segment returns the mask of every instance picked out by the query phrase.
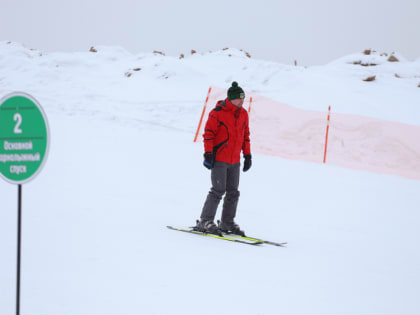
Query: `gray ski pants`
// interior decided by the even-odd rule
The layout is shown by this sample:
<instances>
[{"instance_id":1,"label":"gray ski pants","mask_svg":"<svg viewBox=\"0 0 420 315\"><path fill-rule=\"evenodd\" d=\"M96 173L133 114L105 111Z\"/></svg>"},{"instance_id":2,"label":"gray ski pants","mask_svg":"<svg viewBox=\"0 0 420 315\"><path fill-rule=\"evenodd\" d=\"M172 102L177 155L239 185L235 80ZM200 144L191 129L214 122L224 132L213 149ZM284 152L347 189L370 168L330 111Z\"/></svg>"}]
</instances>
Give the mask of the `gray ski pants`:
<instances>
[{"instance_id":1,"label":"gray ski pants","mask_svg":"<svg viewBox=\"0 0 420 315\"><path fill-rule=\"evenodd\" d=\"M237 206L240 193L238 190L240 174L240 163L232 164L216 161L212 170L211 171L211 178L212 186L207 196L201 215L201 221L214 221L218 206L224 194L226 193L223 204L223 209L221 219L224 222L232 223L236 215Z\"/></svg>"}]
</instances>

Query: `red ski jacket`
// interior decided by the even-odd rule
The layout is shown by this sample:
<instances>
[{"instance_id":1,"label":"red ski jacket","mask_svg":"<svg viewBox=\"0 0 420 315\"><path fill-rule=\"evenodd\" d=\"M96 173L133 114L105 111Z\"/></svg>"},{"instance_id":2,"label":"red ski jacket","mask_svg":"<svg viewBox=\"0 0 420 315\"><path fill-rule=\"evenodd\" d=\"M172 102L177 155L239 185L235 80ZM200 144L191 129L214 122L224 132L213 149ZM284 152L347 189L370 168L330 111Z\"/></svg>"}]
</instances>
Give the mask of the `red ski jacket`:
<instances>
[{"instance_id":1,"label":"red ski jacket","mask_svg":"<svg viewBox=\"0 0 420 315\"><path fill-rule=\"evenodd\" d=\"M205 152L213 152L215 156L215 161L225 162L231 164L235 164L240 162L240 152L243 151L243 155L251 154L250 145L250 138L248 112L242 108L235 107L228 99L226 99L218 102L216 106L209 114L209 116L205 126L205 131L203 135Z\"/></svg>"}]
</instances>

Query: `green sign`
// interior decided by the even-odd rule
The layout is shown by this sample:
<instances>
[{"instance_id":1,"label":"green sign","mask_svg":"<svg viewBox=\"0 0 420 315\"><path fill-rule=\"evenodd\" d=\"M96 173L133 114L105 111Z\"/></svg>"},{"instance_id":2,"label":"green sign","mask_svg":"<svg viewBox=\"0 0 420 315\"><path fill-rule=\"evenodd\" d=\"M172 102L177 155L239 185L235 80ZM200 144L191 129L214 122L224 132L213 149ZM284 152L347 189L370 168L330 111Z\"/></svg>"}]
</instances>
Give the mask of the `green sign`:
<instances>
[{"instance_id":1,"label":"green sign","mask_svg":"<svg viewBox=\"0 0 420 315\"><path fill-rule=\"evenodd\" d=\"M41 170L46 160L49 147L49 129L46 116L40 104L31 96L25 93L16 92L6 95L0 102L0 176L10 183L17 184L23 184L33 179Z\"/></svg>"}]
</instances>

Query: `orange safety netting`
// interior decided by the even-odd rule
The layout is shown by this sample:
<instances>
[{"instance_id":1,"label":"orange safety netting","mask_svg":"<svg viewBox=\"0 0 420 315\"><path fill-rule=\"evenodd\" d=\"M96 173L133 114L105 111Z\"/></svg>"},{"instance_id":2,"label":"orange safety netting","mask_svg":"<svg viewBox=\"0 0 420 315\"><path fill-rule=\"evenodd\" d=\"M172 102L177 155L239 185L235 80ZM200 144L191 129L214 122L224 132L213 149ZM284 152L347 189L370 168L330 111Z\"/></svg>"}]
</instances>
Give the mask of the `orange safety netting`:
<instances>
[{"instance_id":1,"label":"orange safety netting","mask_svg":"<svg viewBox=\"0 0 420 315\"><path fill-rule=\"evenodd\" d=\"M394 174L414 179L420 179L420 126L404 124L355 115L339 114L332 112L331 116L326 157L326 162L348 168L371 171L379 173ZM283 157L289 159L301 160L322 163L324 159L324 155L326 140L327 119L328 113L299 109L259 95L246 92L247 98L243 108L248 110L251 96L252 100L250 112L251 150L253 152ZM204 127L209 113L214 107L217 101L226 98L227 90L212 87L204 113L202 122L198 129L197 140L201 141Z\"/></svg>"}]
</instances>

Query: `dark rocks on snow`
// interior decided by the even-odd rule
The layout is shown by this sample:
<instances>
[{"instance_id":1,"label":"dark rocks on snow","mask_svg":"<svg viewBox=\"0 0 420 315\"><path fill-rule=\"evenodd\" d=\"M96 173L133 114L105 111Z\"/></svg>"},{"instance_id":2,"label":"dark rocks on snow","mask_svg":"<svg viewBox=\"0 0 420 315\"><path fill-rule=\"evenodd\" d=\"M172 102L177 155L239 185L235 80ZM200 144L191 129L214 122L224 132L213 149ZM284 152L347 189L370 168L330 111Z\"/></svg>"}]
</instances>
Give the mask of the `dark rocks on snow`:
<instances>
[{"instance_id":1,"label":"dark rocks on snow","mask_svg":"<svg viewBox=\"0 0 420 315\"><path fill-rule=\"evenodd\" d=\"M376 75L368 77L367 78L362 81L368 82L375 81L376 77Z\"/></svg>"}]
</instances>

